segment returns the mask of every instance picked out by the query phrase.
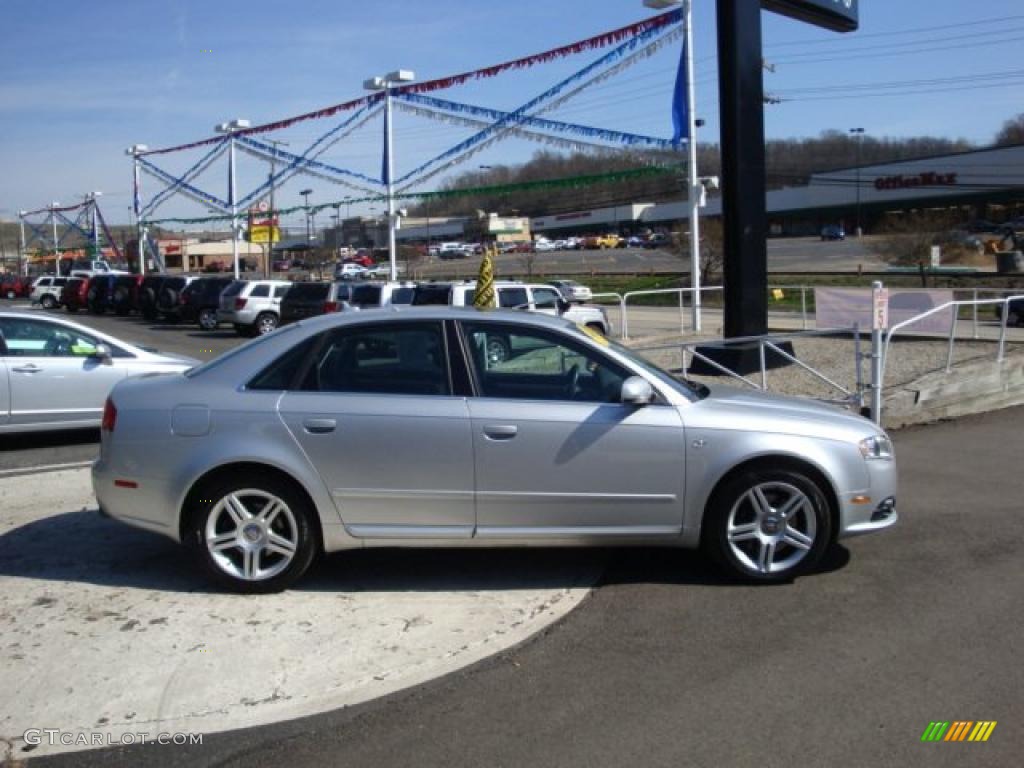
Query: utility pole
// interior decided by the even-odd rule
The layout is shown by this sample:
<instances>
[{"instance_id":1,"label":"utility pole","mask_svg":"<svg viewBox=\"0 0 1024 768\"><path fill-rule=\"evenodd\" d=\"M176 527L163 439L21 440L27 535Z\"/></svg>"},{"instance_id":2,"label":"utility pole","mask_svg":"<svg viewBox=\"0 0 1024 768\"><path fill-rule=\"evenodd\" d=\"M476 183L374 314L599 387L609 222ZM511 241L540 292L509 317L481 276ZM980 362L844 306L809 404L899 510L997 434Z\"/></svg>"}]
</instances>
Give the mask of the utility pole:
<instances>
[{"instance_id":1,"label":"utility pole","mask_svg":"<svg viewBox=\"0 0 1024 768\"><path fill-rule=\"evenodd\" d=\"M271 152L269 181L270 185L269 206L268 248L267 253L266 268L268 278L270 273L273 250L275 228L275 193L276 155ZM289 142L273 139L266 140L276 150L278 146L289 146Z\"/></svg>"},{"instance_id":2,"label":"utility pole","mask_svg":"<svg viewBox=\"0 0 1024 768\"><path fill-rule=\"evenodd\" d=\"M59 277L60 271L60 263L59 244L57 232L57 227L56 208L61 204L54 200L50 206L50 210L52 227L55 265L55 275Z\"/></svg>"},{"instance_id":3,"label":"utility pole","mask_svg":"<svg viewBox=\"0 0 1024 768\"><path fill-rule=\"evenodd\" d=\"M19 253L18 274L22 276L27 276L28 270L26 247L25 225L24 218L27 212L22 209L19 213L20 236L19 243Z\"/></svg>"},{"instance_id":4,"label":"utility pole","mask_svg":"<svg viewBox=\"0 0 1024 768\"><path fill-rule=\"evenodd\" d=\"M848 129L856 138L856 223L855 236L859 239L862 235L861 208L861 147L863 136L866 130L862 127Z\"/></svg>"}]
</instances>

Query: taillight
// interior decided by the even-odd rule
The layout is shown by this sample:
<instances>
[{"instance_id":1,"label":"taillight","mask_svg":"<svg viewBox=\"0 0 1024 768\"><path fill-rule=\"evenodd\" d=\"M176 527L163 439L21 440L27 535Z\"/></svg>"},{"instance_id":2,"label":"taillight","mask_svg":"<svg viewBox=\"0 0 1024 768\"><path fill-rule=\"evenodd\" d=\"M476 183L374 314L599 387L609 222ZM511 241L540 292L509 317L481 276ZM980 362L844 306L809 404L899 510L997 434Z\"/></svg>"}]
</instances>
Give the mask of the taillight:
<instances>
[{"instance_id":1,"label":"taillight","mask_svg":"<svg viewBox=\"0 0 1024 768\"><path fill-rule=\"evenodd\" d=\"M339 306L338 302L332 301L326 301L324 305L324 313L331 313L339 311Z\"/></svg>"},{"instance_id":2,"label":"taillight","mask_svg":"<svg viewBox=\"0 0 1024 768\"><path fill-rule=\"evenodd\" d=\"M113 432L116 426L117 414L117 410L111 398L109 396L105 402L101 425L101 431Z\"/></svg>"},{"instance_id":3,"label":"taillight","mask_svg":"<svg viewBox=\"0 0 1024 768\"><path fill-rule=\"evenodd\" d=\"M247 300L246 298L236 298L234 304L234 308L237 310L241 310L246 306Z\"/></svg>"}]
</instances>

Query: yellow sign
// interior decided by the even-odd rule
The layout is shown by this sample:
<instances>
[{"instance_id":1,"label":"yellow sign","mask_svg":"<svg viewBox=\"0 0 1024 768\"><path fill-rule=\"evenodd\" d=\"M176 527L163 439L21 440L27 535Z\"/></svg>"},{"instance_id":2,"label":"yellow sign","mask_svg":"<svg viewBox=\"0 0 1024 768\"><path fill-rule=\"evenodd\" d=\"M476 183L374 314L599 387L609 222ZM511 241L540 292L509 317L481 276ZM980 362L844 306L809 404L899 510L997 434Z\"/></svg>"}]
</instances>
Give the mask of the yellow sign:
<instances>
[{"instance_id":1,"label":"yellow sign","mask_svg":"<svg viewBox=\"0 0 1024 768\"><path fill-rule=\"evenodd\" d=\"M280 230L278 227L258 226L252 226L248 232L248 241L254 243L280 242Z\"/></svg>"},{"instance_id":2,"label":"yellow sign","mask_svg":"<svg viewBox=\"0 0 1024 768\"><path fill-rule=\"evenodd\" d=\"M779 301L784 299L785 297L784 293L782 289L777 288L772 290L772 296L774 300Z\"/></svg>"},{"instance_id":3,"label":"yellow sign","mask_svg":"<svg viewBox=\"0 0 1024 768\"><path fill-rule=\"evenodd\" d=\"M576 326L580 331L593 340L603 346L608 346L609 343L606 337L598 331L586 325L576 324Z\"/></svg>"}]
</instances>

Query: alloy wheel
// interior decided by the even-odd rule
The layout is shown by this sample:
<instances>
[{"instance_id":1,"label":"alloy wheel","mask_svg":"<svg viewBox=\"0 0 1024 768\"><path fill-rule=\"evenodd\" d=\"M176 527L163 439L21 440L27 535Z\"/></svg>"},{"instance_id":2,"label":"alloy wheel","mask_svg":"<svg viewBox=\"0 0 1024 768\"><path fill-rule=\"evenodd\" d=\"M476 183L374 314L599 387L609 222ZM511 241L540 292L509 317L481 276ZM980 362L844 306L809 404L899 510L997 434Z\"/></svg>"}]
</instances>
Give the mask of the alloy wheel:
<instances>
[{"instance_id":1,"label":"alloy wheel","mask_svg":"<svg viewBox=\"0 0 1024 768\"><path fill-rule=\"evenodd\" d=\"M244 489L231 492L219 500L210 511L203 533L203 540L212 561L223 573L232 578L248 582L268 580L280 574L292 563L298 550L300 533L296 518L289 506L280 497L259 489Z\"/></svg>"},{"instance_id":2,"label":"alloy wheel","mask_svg":"<svg viewBox=\"0 0 1024 768\"><path fill-rule=\"evenodd\" d=\"M818 525L813 502L803 491L791 484L783 482L764 482L753 486L736 500L729 512L726 522L726 536L729 549L738 563L753 573L765 575L783 573L796 567L814 547Z\"/></svg>"}]
</instances>

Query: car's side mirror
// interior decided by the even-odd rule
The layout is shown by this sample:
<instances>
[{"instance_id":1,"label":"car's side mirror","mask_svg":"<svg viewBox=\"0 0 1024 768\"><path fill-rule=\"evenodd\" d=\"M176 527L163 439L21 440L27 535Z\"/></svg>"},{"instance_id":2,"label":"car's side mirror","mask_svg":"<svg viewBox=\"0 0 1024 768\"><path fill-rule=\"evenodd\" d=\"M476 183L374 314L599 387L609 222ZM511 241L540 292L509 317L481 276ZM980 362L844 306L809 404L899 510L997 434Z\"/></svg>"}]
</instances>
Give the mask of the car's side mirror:
<instances>
[{"instance_id":1,"label":"car's side mirror","mask_svg":"<svg viewBox=\"0 0 1024 768\"><path fill-rule=\"evenodd\" d=\"M557 303L558 313L561 315L566 313L571 308L571 304L563 298L558 298Z\"/></svg>"},{"instance_id":2,"label":"car's side mirror","mask_svg":"<svg viewBox=\"0 0 1024 768\"><path fill-rule=\"evenodd\" d=\"M622 385L620 399L622 403L634 405L647 405L653 401L655 394L653 387L647 380L639 376L633 376L626 379Z\"/></svg>"},{"instance_id":3,"label":"car's side mirror","mask_svg":"<svg viewBox=\"0 0 1024 768\"><path fill-rule=\"evenodd\" d=\"M113 355L112 349L106 344L100 343L94 349L90 357L99 361L104 364L111 364Z\"/></svg>"}]
</instances>

